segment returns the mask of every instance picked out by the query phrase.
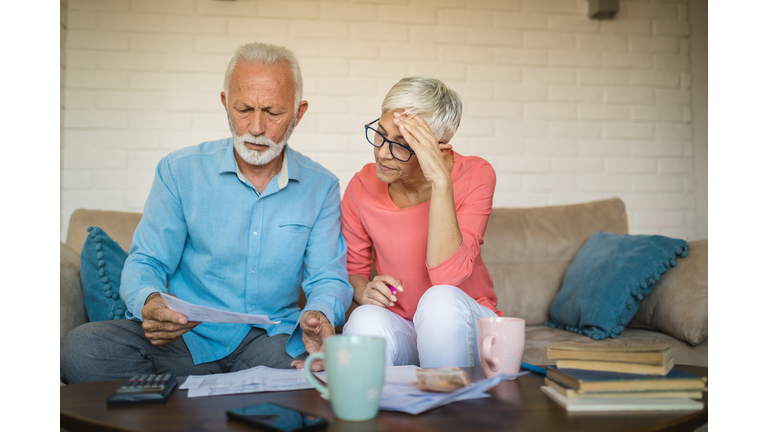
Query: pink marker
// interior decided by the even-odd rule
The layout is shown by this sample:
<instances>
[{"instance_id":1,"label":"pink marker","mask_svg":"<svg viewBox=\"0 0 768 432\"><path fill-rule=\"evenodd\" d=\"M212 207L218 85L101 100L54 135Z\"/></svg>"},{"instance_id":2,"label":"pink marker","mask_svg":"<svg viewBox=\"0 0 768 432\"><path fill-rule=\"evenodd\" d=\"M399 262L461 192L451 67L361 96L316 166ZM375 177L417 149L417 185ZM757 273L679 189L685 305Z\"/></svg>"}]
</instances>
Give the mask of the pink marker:
<instances>
[{"instance_id":1,"label":"pink marker","mask_svg":"<svg viewBox=\"0 0 768 432\"><path fill-rule=\"evenodd\" d=\"M392 293L393 294L397 294L397 293L396 289L392 286L388 284L386 284L390 289Z\"/></svg>"}]
</instances>

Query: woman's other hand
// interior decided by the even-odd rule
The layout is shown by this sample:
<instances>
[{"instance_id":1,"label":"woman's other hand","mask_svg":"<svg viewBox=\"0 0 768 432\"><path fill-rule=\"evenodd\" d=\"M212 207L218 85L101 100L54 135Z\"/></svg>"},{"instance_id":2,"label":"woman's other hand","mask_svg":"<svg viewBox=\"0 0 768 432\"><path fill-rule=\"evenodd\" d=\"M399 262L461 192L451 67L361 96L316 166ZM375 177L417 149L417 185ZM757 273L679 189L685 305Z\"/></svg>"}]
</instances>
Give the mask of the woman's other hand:
<instances>
[{"instance_id":1,"label":"woman's other hand","mask_svg":"<svg viewBox=\"0 0 768 432\"><path fill-rule=\"evenodd\" d=\"M402 285L402 281L391 276L387 275L379 275L367 283L362 294L362 304L368 304L383 307L389 307L393 306L397 300L396 293L403 291Z\"/></svg>"}]
</instances>

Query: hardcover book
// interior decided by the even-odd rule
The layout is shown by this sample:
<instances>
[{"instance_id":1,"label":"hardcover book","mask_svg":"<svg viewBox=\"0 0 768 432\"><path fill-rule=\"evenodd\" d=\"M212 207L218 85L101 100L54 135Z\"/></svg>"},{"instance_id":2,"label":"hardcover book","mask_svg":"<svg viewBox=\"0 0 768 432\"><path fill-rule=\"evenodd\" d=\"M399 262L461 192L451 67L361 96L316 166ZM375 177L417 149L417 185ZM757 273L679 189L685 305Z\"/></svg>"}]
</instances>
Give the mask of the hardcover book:
<instances>
[{"instance_id":1,"label":"hardcover book","mask_svg":"<svg viewBox=\"0 0 768 432\"><path fill-rule=\"evenodd\" d=\"M590 392L578 391L545 377L545 384L566 398L608 399L646 398L667 399L677 399L681 398L692 399L703 399L703 391L683 390L661 390L639 391L622 391L600 392Z\"/></svg>"},{"instance_id":2,"label":"hardcover book","mask_svg":"<svg viewBox=\"0 0 768 432\"><path fill-rule=\"evenodd\" d=\"M548 345L547 358L557 360L572 360L633 363L663 366L673 360L672 346L668 344L638 345L597 344L591 343L574 343L565 342Z\"/></svg>"},{"instance_id":3,"label":"hardcover book","mask_svg":"<svg viewBox=\"0 0 768 432\"><path fill-rule=\"evenodd\" d=\"M663 376L574 369L561 369L557 367L547 367L547 376L551 379L577 390L590 391L636 391L659 390L686 390L701 391L705 389L706 383L706 378L674 368L667 375Z\"/></svg>"},{"instance_id":4,"label":"hardcover book","mask_svg":"<svg viewBox=\"0 0 768 432\"><path fill-rule=\"evenodd\" d=\"M670 359L665 365L656 365L636 363L615 362L611 361L577 360L557 360L556 364L559 369L579 369L639 374L658 375L666 375L674 366L674 361Z\"/></svg>"},{"instance_id":5,"label":"hardcover book","mask_svg":"<svg viewBox=\"0 0 768 432\"><path fill-rule=\"evenodd\" d=\"M704 405L703 402L697 401L690 399L667 399L639 398L605 399L567 398L551 388L547 386L542 386L541 390L558 404L570 412L599 411L667 411L690 410L702 410Z\"/></svg>"}]
</instances>

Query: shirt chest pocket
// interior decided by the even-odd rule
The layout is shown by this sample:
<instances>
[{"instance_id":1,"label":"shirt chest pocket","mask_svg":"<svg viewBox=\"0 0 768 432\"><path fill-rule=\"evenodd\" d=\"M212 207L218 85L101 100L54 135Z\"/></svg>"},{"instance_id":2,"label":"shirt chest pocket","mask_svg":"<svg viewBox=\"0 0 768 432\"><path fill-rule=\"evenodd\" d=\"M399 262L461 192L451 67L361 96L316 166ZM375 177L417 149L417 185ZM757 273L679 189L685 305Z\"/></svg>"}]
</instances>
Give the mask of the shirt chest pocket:
<instances>
[{"instance_id":1,"label":"shirt chest pocket","mask_svg":"<svg viewBox=\"0 0 768 432\"><path fill-rule=\"evenodd\" d=\"M278 246L283 253L287 256L289 262L293 262L300 266L303 264L303 257L306 249L311 228L310 224L302 222L287 222L278 225L278 234L277 238Z\"/></svg>"}]
</instances>

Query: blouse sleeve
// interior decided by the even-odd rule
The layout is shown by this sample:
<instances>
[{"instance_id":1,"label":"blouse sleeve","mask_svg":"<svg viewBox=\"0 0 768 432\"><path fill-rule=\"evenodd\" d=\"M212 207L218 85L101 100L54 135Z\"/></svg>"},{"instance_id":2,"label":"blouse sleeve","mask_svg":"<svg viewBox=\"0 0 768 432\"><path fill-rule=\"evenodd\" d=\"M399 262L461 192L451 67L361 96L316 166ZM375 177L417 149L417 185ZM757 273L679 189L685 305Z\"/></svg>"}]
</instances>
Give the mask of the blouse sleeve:
<instances>
[{"instance_id":1,"label":"blouse sleeve","mask_svg":"<svg viewBox=\"0 0 768 432\"><path fill-rule=\"evenodd\" d=\"M456 196L457 219L462 236L462 244L449 258L437 266L431 267L425 263L432 285L438 285L443 284L457 286L465 280L473 273L475 260L480 254L480 249L492 208L496 179L495 172L490 164L484 162L471 178L468 192L462 196Z\"/></svg>"},{"instance_id":2,"label":"blouse sleeve","mask_svg":"<svg viewBox=\"0 0 768 432\"><path fill-rule=\"evenodd\" d=\"M367 278L370 276L372 264L372 241L360 218L359 209L363 188L358 172L349 183L345 191L341 206L342 222L342 233L347 245L347 267L349 274L354 274L363 276Z\"/></svg>"}]
</instances>

